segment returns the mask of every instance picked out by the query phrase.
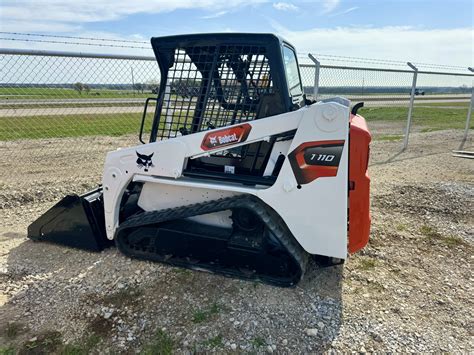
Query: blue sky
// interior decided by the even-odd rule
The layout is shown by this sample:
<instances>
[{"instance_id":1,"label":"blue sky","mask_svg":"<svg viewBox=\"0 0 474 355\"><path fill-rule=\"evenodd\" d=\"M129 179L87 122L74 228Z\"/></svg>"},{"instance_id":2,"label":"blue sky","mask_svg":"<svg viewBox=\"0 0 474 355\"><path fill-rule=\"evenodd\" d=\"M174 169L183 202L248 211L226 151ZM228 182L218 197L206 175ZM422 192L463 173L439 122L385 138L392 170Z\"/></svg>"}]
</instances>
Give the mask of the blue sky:
<instances>
[{"instance_id":1,"label":"blue sky","mask_svg":"<svg viewBox=\"0 0 474 355\"><path fill-rule=\"evenodd\" d=\"M130 35L130 28L145 37L165 34L197 32L222 31L226 29L234 31L250 31L263 32L268 31L271 19L292 30L305 30L316 27L325 28L352 26L373 27L396 26L409 26L430 29L446 29L462 27L469 27L473 25L472 1L455 0L451 1L432 1L374 0L368 1L344 0L338 2L334 0L334 7L324 7L324 3L332 3L328 1L303 1L283 2L279 1L264 3L253 6L239 6L227 9L184 9L166 13L150 14L139 13L109 22L90 23L89 29L100 31L110 31L112 27L117 32L126 36Z\"/></svg>"},{"instance_id":2,"label":"blue sky","mask_svg":"<svg viewBox=\"0 0 474 355\"><path fill-rule=\"evenodd\" d=\"M117 0L113 1L93 0L2 0L0 4L0 30L6 32L21 32L117 39L133 39L147 41L152 36L202 32L275 32L287 38L301 51L326 54L447 64L467 66L473 66L473 32L474 2L470 0L315 0L311 1L229 0L224 1L210 0L178 0L174 1L150 0ZM0 40L0 47L26 47L89 51L136 52L139 50L112 48L94 48L89 46L20 42ZM3 38L13 37L2 33Z\"/></svg>"}]
</instances>

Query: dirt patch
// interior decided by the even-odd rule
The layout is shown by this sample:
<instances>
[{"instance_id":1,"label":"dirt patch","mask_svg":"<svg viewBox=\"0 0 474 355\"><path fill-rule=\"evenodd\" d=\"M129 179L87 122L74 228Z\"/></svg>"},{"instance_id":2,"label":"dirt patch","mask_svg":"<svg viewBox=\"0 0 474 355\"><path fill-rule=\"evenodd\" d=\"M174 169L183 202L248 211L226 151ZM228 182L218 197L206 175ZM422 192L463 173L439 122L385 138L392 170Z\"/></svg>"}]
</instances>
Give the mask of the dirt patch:
<instances>
[{"instance_id":1,"label":"dirt patch","mask_svg":"<svg viewBox=\"0 0 474 355\"><path fill-rule=\"evenodd\" d=\"M15 176L5 173L17 168L13 162L2 168L0 208L0 324L20 324L18 335L11 338L6 330L0 332L0 348L22 350L31 339L44 344L43 334L56 334L61 343L45 350L58 353L65 350L107 352L130 352L134 350L173 352L272 352L293 353L326 351L435 352L473 352L472 339L472 279L474 167L471 160L450 157L450 149L458 145L459 131L413 133L408 151L399 155L400 141L373 141L370 171L372 182L372 231L369 245L342 265L327 267L312 263L304 279L296 288L286 289L129 259L112 249L99 253L91 253L25 240L27 225L67 192L83 192L99 183L104 153L118 146L131 144L126 136L119 142L112 139L73 139L67 154L61 152L68 140L14 143L30 157ZM80 142L86 152L74 150ZM395 135L401 127L391 129Z\"/></svg>"},{"instance_id":2,"label":"dirt patch","mask_svg":"<svg viewBox=\"0 0 474 355\"><path fill-rule=\"evenodd\" d=\"M446 235L457 235L463 238L470 238L472 243L473 234L468 228L474 224L474 217L472 213L474 209L474 190L472 184L464 182L443 182L435 184L430 183L415 185L394 186L386 189L384 193L373 197L373 206L379 208L396 212L405 215L410 215L411 218L417 219L420 225L431 226L438 228Z\"/></svg>"}]
</instances>

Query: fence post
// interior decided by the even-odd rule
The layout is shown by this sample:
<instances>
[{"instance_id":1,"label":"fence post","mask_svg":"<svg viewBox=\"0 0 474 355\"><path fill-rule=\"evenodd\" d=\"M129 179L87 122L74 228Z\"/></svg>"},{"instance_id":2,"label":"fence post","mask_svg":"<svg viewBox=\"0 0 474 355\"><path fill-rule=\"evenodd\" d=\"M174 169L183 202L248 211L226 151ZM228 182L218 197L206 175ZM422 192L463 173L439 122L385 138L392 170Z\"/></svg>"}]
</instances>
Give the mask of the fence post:
<instances>
[{"instance_id":1,"label":"fence post","mask_svg":"<svg viewBox=\"0 0 474 355\"><path fill-rule=\"evenodd\" d=\"M407 118L407 122L406 127L404 140L402 150L403 151L407 148L408 144L412 120L412 115L415 96L416 86L417 80L418 70L412 63L408 62L407 63L407 64L410 68L414 70L412 85L410 98L409 107Z\"/></svg>"},{"instance_id":2,"label":"fence post","mask_svg":"<svg viewBox=\"0 0 474 355\"><path fill-rule=\"evenodd\" d=\"M309 52L308 56L315 64L315 72L314 85L313 100L317 100L318 93L319 89L319 85L320 67L320 62L310 53Z\"/></svg>"},{"instance_id":3,"label":"fence post","mask_svg":"<svg viewBox=\"0 0 474 355\"><path fill-rule=\"evenodd\" d=\"M464 134L460 145L458 149L462 150L467 139L470 126L471 117L472 113L472 109L474 105L474 86L472 83L471 88L471 98L469 106L466 120L466 124ZM474 68L469 67L468 69L469 71L474 72Z\"/></svg>"}]
</instances>

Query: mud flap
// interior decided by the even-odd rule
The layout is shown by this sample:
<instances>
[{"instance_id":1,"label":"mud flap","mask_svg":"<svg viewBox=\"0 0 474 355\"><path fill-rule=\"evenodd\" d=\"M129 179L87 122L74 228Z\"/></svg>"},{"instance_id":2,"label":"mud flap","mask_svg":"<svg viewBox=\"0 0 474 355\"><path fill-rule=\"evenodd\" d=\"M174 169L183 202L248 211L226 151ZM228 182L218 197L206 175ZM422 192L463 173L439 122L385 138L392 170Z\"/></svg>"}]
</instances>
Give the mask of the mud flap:
<instances>
[{"instance_id":1,"label":"mud flap","mask_svg":"<svg viewBox=\"0 0 474 355\"><path fill-rule=\"evenodd\" d=\"M28 227L28 238L37 241L45 241L81 249L92 251L100 251L107 247L113 245L113 241L107 240L105 229L105 222L103 209L102 188L98 188L80 196L73 194L65 197L41 216Z\"/></svg>"}]
</instances>

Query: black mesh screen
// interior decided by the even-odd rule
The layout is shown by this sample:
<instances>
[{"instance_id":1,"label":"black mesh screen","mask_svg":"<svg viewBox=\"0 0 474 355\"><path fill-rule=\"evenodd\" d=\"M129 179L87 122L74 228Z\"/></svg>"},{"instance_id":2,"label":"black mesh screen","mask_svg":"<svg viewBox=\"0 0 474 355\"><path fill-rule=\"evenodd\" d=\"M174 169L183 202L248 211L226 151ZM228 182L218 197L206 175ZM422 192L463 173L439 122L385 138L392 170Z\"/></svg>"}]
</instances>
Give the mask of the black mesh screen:
<instances>
[{"instance_id":1,"label":"black mesh screen","mask_svg":"<svg viewBox=\"0 0 474 355\"><path fill-rule=\"evenodd\" d=\"M265 46L228 45L218 46L201 46L181 48L176 49L174 55L174 65L169 69L168 77L162 103L157 136L161 138L168 138L209 129L226 126L255 119L262 95L272 93L273 89L271 74Z\"/></svg>"}]
</instances>

